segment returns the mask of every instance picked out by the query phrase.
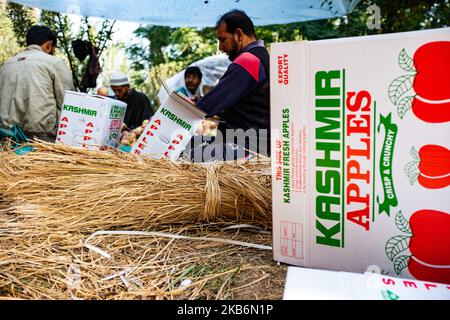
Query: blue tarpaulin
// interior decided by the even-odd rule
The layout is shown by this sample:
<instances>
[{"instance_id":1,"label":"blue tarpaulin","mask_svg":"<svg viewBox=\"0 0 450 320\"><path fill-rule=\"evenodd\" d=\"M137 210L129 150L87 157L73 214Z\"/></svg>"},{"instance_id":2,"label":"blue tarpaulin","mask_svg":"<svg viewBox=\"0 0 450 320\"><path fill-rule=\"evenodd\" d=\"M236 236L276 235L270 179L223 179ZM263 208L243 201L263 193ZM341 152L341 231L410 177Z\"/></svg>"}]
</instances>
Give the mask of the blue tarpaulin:
<instances>
[{"instance_id":1,"label":"blue tarpaulin","mask_svg":"<svg viewBox=\"0 0 450 320\"><path fill-rule=\"evenodd\" d=\"M294 22L331 18L345 15L352 10L359 0L122 0L118 1L104 0L14 0L14 2L32 7L65 13L85 16L136 22L146 24L161 25L175 27L203 27L214 26L218 18L226 12L232 9L244 10L251 18L256 25L284 24Z\"/></svg>"}]
</instances>

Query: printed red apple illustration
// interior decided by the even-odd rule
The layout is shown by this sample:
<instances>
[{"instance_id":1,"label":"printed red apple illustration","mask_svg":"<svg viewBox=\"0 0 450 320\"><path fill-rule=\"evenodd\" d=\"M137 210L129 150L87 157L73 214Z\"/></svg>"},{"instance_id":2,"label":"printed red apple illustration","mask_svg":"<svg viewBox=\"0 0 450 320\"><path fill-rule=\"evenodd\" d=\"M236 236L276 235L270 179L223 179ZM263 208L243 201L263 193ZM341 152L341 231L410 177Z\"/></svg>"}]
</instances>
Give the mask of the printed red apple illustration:
<instances>
[{"instance_id":1,"label":"printed red apple illustration","mask_svg":"<svg viewBox=\"0 0 450 320\"><path fill-rule=\"evenodd\" d=\"M389 88L389 96L394 105L396 105L399 117L403 119L407 112L411 109L415 116L423 121L430 123L442 123L450 121L450 41L438 41L426 43L417 49L412 59L403 48L399 56L399 65L407 74L399 77L392 82ZM403 96L413 88L416 95Z\"/></svg>"},{"instance_id":2,"label":"printed red apple illustration","mask_svg":"<svg viewBox=\"0 0 450 320\"><path fill-rule=\"evenodd\" d=\"M415 53L413 59L415 69L417 73L414 78L413 87L416 94L425 99L430 100L443 100L450 99L450 80L449 76L450 68L450 41L439 41L425 44L418 48Z\"/></svg>"},{"instance_id":3,"label":"printed red apple illustration","mask_svg":"<svg viewBox=\"0 0 450 320\"><path fill-rule=\"evenodd\" d=\"M435 210L425 209L414 212L411 216L408 223L400 211L396 214L395 221L398 229L407 234L391 237L384 248L389 259L394 262L394 269L398 276L406 268L413 277L418 280L450 284L450 213ZM411 255L398 255L408 249Z\"/></svg>"},{"instance_id":4,"label":"printed red apple illustration","mask_svg":"<svg viewBox=\"0 0 450 320\"><path fill-rule=\"evenodd\" d=\"M410 154L414 160L408 163L405 167L405 173L408 177L411 184L414 184L417 180L421 186L430 189L435 189L444 188L450 185L450 150L442 146L436 145L425 145L420 148L418 153L414 147L411 148Z\"/></svg>"}]
</instances>

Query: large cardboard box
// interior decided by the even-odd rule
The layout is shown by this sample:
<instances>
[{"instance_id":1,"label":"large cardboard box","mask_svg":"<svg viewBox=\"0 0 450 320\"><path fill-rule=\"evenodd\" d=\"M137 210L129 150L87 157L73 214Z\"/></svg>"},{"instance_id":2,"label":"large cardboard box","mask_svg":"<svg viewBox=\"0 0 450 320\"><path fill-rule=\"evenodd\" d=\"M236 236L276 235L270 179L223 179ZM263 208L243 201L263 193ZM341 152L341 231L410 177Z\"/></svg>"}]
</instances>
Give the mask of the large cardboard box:
<instances>
[{"instance_id":1,"label":"large cardboard box","mask_svg":"<svg viewBox=\"0 0 450 320\"><path fill-rule=\"evenodd\" d=\"M450 289L448 285L443 284L391 277L374 273L367 272L363 274L331 271L293 267L289 267L283 296L283 300L450 300Z\"/></svg>"},{"instance_id":2,"label":"large cardboard box","mask_svg":"<svg viewBox=\"0 0 450 320\"><path fill-rule=\"evenodd\" d=\"M72 146L81 147L92 150L100 149L105 146L117 147L121 132L121 129L127 106L126 103L106 97L76 92L66 91L59 121L56 143L61 143Z\"/></svg>"},{"instance_id":3,"label":"large cardboard box","mask_svg":"<svg viewBox=\"0 0 450 320\"><path fill-rule=\"evenodd\" d=\"M161 106L144 129L140 137L132 146L131 153L156 158L167 158L173 161L177 160L188 144L198 128L202 123L205 113L194 105L190 100L175 92L172 92L167 99Z\"/></svg>"},{"instance_id":4,"label":"large cardboard box","mask_svg":"<svg viewBox=\"0 0 450 320\"><path fill-rule=\"evenodd\" d=\"M374 268L389 275L450 283L450 76L450 28L433 30L308 42L274 43L271 48L271 89L273 200L273 243L275 260L300 266L361 273Z\"/></svg>"}]
</instances>

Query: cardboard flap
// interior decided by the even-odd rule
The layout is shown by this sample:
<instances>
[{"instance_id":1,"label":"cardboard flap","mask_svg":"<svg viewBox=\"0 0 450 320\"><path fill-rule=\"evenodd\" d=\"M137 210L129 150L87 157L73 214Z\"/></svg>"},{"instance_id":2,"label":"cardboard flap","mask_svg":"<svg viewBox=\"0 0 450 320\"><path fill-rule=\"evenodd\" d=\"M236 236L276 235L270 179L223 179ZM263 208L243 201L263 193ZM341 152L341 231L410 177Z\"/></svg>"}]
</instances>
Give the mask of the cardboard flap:
<instances>
[{"instance_id":1,"label":"cardboard flap","mask_svg":"<svg viewBox=\"0 0 450 320\"><path fill-rule=\"evenodd\" d=\"M203 118L205 117L206 113L195 105L191 100L176 92L172 92L170 95L173 99L181 104L197 116Z\"/></svg>"},{"instance_id":2,"label":"cardboard flap","mask_svg":"<svg viewBox=\"0 0 450 320\"><path fill-rule=\"evenodd\" d=\"M82 96L84 96L87 94L85 93L73 91L67 90L64 92L67 94Z\"/></svg>"}]
</instances>

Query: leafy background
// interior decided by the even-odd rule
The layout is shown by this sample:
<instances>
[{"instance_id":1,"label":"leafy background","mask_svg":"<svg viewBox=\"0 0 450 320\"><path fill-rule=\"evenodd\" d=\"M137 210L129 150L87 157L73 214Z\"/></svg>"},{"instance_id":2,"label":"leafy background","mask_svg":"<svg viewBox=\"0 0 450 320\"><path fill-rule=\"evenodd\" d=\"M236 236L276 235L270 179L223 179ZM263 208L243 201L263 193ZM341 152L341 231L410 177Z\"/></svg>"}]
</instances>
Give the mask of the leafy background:
<instances>
[{"instance_id":1,"label":"leafy background","mask_svg":"<svg viewBox=\"0 0 450 320\"><path fill-rule=\"evenodd\" d=\"M218 52L214 28L174 28L150 25L140 25L134 32L136 42L128 44L112 41L115 21L104 20L99 22L86 17L80 17L79 28L74 28L73 23L66 15L43 10L39 13L34 9L0 0L0 66L5 60L24 48L24 36L28 27L37 22L43 23L58 31L59 43L58 55L66 60L72 71L76 88L81 89L81 80L88 60L80 61L74 57L71 44L74 39L89 40L101 49L101 62L105 76L99 78L98 86L106 85L113 66L121 58L120 70L129 74L135 88L146 93L152 100L154 109L158 107L157 94L160 88L157 77L166 79L180 71L190 64L202 58L213 55ZM333 19L257 27L257 37L263 40L268 48L272 42L279 42L301 40L313 40L398 32L445 27L449 25L450 17L450 0L427 1L421 0L398 1L384 0L371 1L361 0L352 13L347 16ZM366 25L372 14L366 9L373 4L379 5L381 12L380 29L369 29Z\"/></svg>"}]
</instances>

